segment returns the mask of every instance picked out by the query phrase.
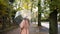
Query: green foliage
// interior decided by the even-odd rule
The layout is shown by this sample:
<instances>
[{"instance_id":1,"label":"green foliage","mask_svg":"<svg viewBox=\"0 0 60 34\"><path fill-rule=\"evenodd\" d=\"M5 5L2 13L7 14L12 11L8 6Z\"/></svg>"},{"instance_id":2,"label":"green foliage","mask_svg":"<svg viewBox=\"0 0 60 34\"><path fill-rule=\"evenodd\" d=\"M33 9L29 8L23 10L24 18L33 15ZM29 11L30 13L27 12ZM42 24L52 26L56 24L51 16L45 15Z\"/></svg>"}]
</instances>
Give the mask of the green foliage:
<instances>
[{"instance_id":1,"label":"green foliage","mask_svg":"<svg viewBox=\"0 0 60 34\"><path fill-rule=\"evenodd\" d=\"M1 4L0 5L0 11L1 15L2 15L6 14L7 8L5 5Z\"/></svg>"},{"instance_id":2,"label":"green foliage","mask_svg":"<svg viewBox=\"0 0 60 34\"><path fill-rule=\"evenodd\" d=\"M4 26L6 27L7 24L10 26L11 24L10 24L11 23L10 21L11 21L11 18L13 18L11 17L14 13L11 13L13 11L13 8L11 4L9 4L8 0L0 0L0 18L1 18L1 21L3 19L3 22L2 22L3 25L2 25L2 28ZM3 17L6 19L4 20ZM12 15L11 14L12 14ZM9 23L9 24L8 23Z\"/></svg>"},{"instance_id":3,"label":"green foliage","mask_svg":"<svg viewBox=\"0 0 60 34\"><path fill-rule=\"evenodd\" d=\"M9 2L13 3L15 0L9 0Z\"/></svg>"},{"instance_id":4,"label":"green foliage","mask_svg":"<svg viewBox=\"0 0 60 34\"><path fill-rule=\"evenodd\" d=\"M60 12L60 0L53 0L49 2L52 2L50 4L50 8L52 12L55 8L55 5L57 9L58 8Z\"/></svg>"},{"instance_id":5,"label":"green foliage","mask_svg":"<svg viewBox=\"0 0 60 34\"><path fill-rule=\"evenodd\" d=\"M24 10L20 7L16 9L18 10L16 11Z\"/></svg>"}]
</instances>

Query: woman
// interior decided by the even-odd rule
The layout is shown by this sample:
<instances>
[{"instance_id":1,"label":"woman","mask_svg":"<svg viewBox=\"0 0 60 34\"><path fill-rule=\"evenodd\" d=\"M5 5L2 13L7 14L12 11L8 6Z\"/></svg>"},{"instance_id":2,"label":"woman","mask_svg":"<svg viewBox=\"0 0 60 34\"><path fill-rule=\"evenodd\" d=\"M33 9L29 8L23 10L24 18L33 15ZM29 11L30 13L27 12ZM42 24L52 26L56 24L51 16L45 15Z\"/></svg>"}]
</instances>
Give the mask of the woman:
<instances>
[{"instance_id":1,"label":"woman","mask_svg":"<svg viewBox=\"0 0 60 34\"><path fill-rule=\"evenodd\" d=\"M20 24L20 34L29 34L29 19L25 18L24 18Z\"/></svg>"}]
</instances>

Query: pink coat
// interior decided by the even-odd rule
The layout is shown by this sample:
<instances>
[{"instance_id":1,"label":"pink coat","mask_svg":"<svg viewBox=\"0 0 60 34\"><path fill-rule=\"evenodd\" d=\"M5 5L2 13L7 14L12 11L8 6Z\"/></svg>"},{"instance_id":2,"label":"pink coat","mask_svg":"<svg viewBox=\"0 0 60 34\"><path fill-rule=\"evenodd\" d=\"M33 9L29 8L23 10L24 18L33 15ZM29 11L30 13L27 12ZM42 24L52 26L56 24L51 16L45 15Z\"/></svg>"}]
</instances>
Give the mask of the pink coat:
<instances>
[{"instance_id":1,"label":"pink coat","mask_svg":"<svg viewBox=\"0 0 60 34\"><path fill-rule=\"evenodd\" d=\"M22 34L29 34L29 24L27 20L23 20L20 24L20 32ZM21 30L22 27L24 29Z\"/></svg>"}]
</instances>

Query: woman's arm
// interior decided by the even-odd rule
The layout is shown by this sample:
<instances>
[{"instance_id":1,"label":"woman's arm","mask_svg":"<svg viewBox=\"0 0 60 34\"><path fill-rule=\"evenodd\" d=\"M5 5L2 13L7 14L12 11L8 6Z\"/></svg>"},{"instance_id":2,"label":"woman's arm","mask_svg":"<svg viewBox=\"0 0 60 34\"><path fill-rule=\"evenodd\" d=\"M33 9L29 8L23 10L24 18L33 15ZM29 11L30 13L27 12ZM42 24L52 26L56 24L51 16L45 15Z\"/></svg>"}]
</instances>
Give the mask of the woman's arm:
<instances>
[{"instance_id":1,"label":"woman's arm","mask_svg":"<svg viewBox=\"0 0 60 34\"><path fill-rule=\"evenodd\" d=\"M23 28L24 26L24 19L20 24L20 28Z\"/></svg>"}]
</instances>

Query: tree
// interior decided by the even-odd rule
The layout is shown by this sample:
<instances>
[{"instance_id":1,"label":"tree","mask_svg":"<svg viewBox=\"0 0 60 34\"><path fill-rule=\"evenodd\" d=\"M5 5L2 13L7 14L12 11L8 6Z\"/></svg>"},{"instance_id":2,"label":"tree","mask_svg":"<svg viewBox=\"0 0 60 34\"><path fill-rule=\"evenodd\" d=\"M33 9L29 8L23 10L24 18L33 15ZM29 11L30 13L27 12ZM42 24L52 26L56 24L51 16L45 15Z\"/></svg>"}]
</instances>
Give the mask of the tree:
<instances>
[{"instance_id":1,"label":"tree","mask_svg":"<svg viewBox=\"0 0 60 34\"><path fill-rule=\"evenodd\" d=\"M41 9L40 11L41 7L40 4L40 0L38 0L38 26L41 26Z\"/></svg>"},{"instance_id":2,"label":"tree","mask_svg":"<svg viewBox=\"0 0 60 34\"><path fill-rule=\"evenodd\" d=\"M6 28L6 26L9 23L9 27L11 22L10 22L10 16L11 16L11 13L9 13L13 11L12 6L9 4L9 0L5 0L5 1L4 0L0 0L0 16L2 21L2 29ZM9 18L9 20L6 19ZM3 3L4 2L4 3ZM9 22L8 22L9 21Z\"/></svg>"},{"instance_id":3,"label":"tree","mask_svg":"<svg viewBox=\"0 0 60 34\"><path fill-rule=\"evenodd\" d=\"M54 11L50 13L50 19L49 17L50 24L49 22L50 26L49 33L52 34L58 34L58 29L57 18L57 9L54 9L56 10L52 10Z\"/></svg>"},{"instance_id":4,"label":"tree","mask_svg":"<svg viewBox=\"0 0 60 34\"><path fill-rule=\"evenodd\" d=\"M58 9L60 8L59 6L60 6L59 4L58 6L58 2L60 2L60 1L56 0L49 0L51 1L50 4L50 10L51 12L49 16L49 23L50 21L49 25L50 23L49 34L58 34L58 28L57 17ZM59 7L59 8L58 8L58 7Z\"/></svg>"}]
</instances>

